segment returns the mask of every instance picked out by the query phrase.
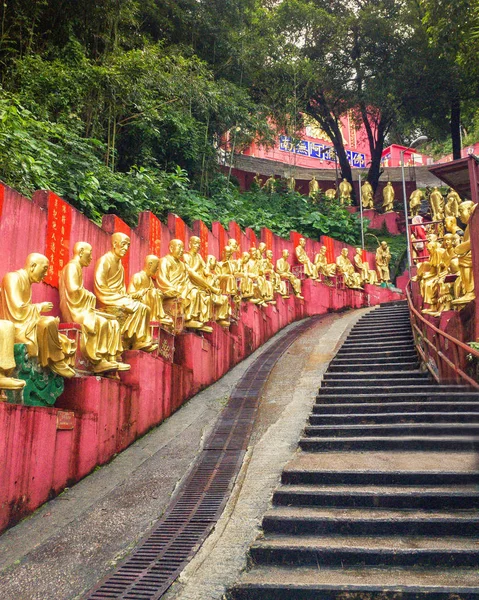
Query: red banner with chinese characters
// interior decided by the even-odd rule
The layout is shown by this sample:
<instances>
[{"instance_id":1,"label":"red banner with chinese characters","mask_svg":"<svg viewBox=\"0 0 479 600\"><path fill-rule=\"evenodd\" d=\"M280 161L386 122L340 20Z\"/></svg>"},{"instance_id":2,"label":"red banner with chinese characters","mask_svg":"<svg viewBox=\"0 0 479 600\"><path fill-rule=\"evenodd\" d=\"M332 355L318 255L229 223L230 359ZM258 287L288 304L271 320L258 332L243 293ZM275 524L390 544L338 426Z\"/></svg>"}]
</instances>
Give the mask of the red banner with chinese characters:
<instances>
[{"instance_id":1,"label":"red banner with chinese characters","mask_svg":"<svg viewBox=\"0 0 479 600\"><path fill-rule=\"evenodd\" d=\"M120 232L126 234L131 240L131 228L121 219L118 216L114 215L114 233ZM121 260L125 271L125 283L128 284L129 276L129 251Z\"/></svg>"},{"instance_id":2,"label":"red banner with chinese characters","mask_svg":"<svg viewBox=\"0 0 479 600\"><path fill-rule=\"evenodd\" d=\"M3 212L3 207L5 190L4 185L0 184L0 220Z\"/></svg>"},{"instance_id":3,"label":"red banner with chinese characters","mask_svg":"<svg viewBox=\"0 0 479 600\"><path fill-rule=\"evenodd\" d=\"M175 215L175 239L179 239L180 240L185 244L186 231L186 226L184 222L179 216Z\"/></svg>"},{"instance_id":4,"label":"red banner with chinese characters","mask_svg":"<svg viewBox=\"0 0 479 600\"><path fill-rule=\"evenodd\" d=\"M334 240L331 238L327 236L323 236L322 241L323 239L323 243L326 247L326 251L327 261L329 263L334 263L335 261L334 250Z\"/></svg>"},{"instance_id":5,"label":"red banner with chinese characters","mask_svg":"<svg viewBox=\"0 0 479 600\"><path fill-rule=\"evenodd\" d=\"M204 260L206 261L208 253L208 236L209 232L207 226L200 220L199 226L200 248L200 253Z\"/></svg>"},{"instance_id":6,"label":"red banner with chinese characters","mask_svg":"<svg viewBox=\"0 0 479 600\"><path fill-rule=\"evenodd\" d=\"M233 222L230 222L230 227L229 229L231 238L236 240L240 249L241 250L245 250L242 246L242 235L240 226L235 222L231 221Z\"/></svg>"},{"instance_id":7,"label":"red banner with chinese characters","mask_svg":"<svg viewBox=\"0 0 479 600\"><path fill-rule=\"evenodd\" d=\"M266 245L268 250L273 250L273 235L272 231L267 228L263 228L263 234L264 240L263 240Z\"/></svg>"},{"instance_id":8,"label":"red banner with chinese characters","mask_svg":"<svg viewBox=\"0 0 479 600\"><path fill-rule=\"evenodd\" d=\"M58 288L59 277L59 273L69 260L69 256L72 216L72 210L71 206L54 193L49 191L48 196L48 218L45 253L49 261L49 269L44 281L51 286Z\"/></svg>"},{"instance_id":9,"label":"red banner with chinese characters","mask_svg":"<svg viewBox=\"0 0 479 600\"><path fill-rule=\"evenodd\" d=\"M149 252L159 257L161 252L161 223L159 219L152 213L150 213L149 218Z\"/></svg>"}]
</instances>

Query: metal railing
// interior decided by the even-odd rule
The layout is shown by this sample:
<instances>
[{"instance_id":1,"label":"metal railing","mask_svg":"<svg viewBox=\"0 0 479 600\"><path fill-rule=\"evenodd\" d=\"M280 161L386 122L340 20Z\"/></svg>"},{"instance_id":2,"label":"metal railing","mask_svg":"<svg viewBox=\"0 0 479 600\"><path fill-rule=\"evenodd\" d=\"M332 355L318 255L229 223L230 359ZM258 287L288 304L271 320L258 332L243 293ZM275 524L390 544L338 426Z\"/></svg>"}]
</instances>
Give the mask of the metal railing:
<instances>
[{"instance_id":1,"label":"metal railing","mask_svg":"<svg viewBox=\"0 0 479 600\"><path fill-rule=\"evenodd\" d=\"M466 363L466 356L470 354L475 360L479 362L479 351L471 347L438 328L428 321L413 305L410 288L411 283L409 282L406 290L411 322L416 348L423 362L438 383L466 383L475 389L479 389L479 383L460 367ZM448 350L449 357L442 349Z\"/></svg>"}]
</instances>

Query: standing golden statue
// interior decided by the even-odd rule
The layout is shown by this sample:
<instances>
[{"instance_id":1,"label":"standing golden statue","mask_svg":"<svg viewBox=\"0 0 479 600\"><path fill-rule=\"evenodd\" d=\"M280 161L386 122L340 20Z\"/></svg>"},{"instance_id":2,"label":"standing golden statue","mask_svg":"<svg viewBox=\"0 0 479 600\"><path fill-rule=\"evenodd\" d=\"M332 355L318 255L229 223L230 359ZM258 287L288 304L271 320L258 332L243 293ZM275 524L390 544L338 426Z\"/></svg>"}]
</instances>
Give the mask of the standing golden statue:
<instances>
[{"instance_id":1,"label":"standing golden statue","mask_svg":"<svg viewBox=\"0 0 479 600\"><path fill-rule=\"evenodd\" d=\"M101 373L114 370L126 371L130 369L130 365L123 363L120 357L123 349L119 322L111 315L96 310L96 296L83 286L83 269L89 266L92 260L92 246L86 242L77 242L73 249L73 257L61 271L59 279L60 307L62 315L66 322L77 323L81 325L81 350L86 359L90 361L94 373Z\"/></svg>"},{"instance_id":2,"label":"standing golden statue","mask_svg":"<svg viewBox=\"0 0 479 600\"><path fill-rule=\"evenodd\" d=\"M136 298L149 307L150 311L150 322L158 322L168 327L173 327L173 318L166 314L164 309L163 300L178 297L178 291L161 278L159 274L159 258L155 255L147 255L145 259L144 268L140 271L132 276L129 284L128 291L129 295Z\"/></svg>"},{"instance_id":3,"label":"standing golden statue","mask_svg":"<svg viewBox=\"0 0 479 600\"><path fill-rule=\"evenodd\" d=\"M389 180L386 185L383 189L383 203L382 205L384 213L393 212L394 208L394 204L395 194L394 189L391 182Z\"/></svg>"},{"instance_id":4,"label":"standing golden statue","mask_svg":"<svg viewBox=\"0 0 479 600\"><path fill-rule=\"evenodd\" d=\"M411 193L409 201L410 215L412 217L418 216L421 206L423 200L424 200L425 196L424 192L420 189L416 189Z\"/></svg>"},{"instance_id":5,"label":"standing golden statue","mask_svg":"<svg viewBox=\"0 0 479 600\"><path fill-rule=\"evenodd\" d=\"M446 217L451 216L455 217L457 219L459 216L459 207L461 203L461 199L458 193L452 188L447 195L444 209L444 213Z\"/></svg>"},{"instance_id":6,"label":"standing golden statue","mask_svg":"<svg viewBox=\"0 0 479 600\"><path fill-rule=\"evenodd\" d=\"M295 249L296 257L298 261L304 268L304 272L306 276L314 280L318 279L318 272L316 266L312 263L307 254L305 250L306 245L306 241L304 237L299 238L299 245Z\"/></svg>"},{"instance_id":7,"label":"standing golden statue","mask_svg":"<svg viewBox=\"0 0 479 600\"><path fill-rule=\"evenodd\" d=\"M463 241L453 249L458 256L458 267L460 275L460 292L462 295L454 300L452 304L457 307L461 308L466 304L475 299L475 294L473 273L472 264L472 257L469 222L477 205L471 201L463 201L459 207L459 215L462 222L467 225L466 229L464 233Z\"/></svg>"},{"instance_id":8,"label":"standing golden statue","mask_svg":"<svg viewBox=\"0 0 479 600\"><path fill-rule=\"evenodd\" d=\"M355 289L363 289L361 283L361 278L360 274L355 271L355 269L348 256L348 248L343 248L340 254L336 260L337 271L344 277L344 282L346 286Z\"/></svg>"},{"instance_id":9,"label":"standing golden statue","mask_svg":"<svg viewBox=\"0 0 479 600\"><path fill-rule=\"evenodd\" d=\"M429 201L432 213L432 217L433 221L443 221L445 216L444 211L445 205L443 196L438 187L434 187L429 197Z\"/></svg>"},{"instance_id":10,"label":"standing golden statue","mask_svg":"<svg viewBox=\"0 0 479 600\"><path fill-rule=\"evenodd\" d=\"M291 175L287 178L286 179L286 185L287 189L291 192L294 192L296 188L296 181L293 175Z\"/></svg>"},{"instance_id":11,"label":"standing golden statue","mask_svg":"<svg viewBox=\"0 0 479 600\"><path fill-rule=\"evenodd\" d=\"M263 189L267 192L271 194L275 192L277 184L276 179L273 173L272 173L270 177L266 180L263 186Z\"/></svg>"},{"instance_id":12,"label":"standing golden statue","mask_svg":"<svg viewBox=\"0 0 479 600\"><path fill-rule=\"evenodd\" d=\"M352 191L353 189L351 183L347 179L343 178L339 185L339 189L340 203L347 206L351 205L352 200L351 197Z\"/></svg>"},{"instance_id":13,"label":"standing golden statue","mask_svg":"<svg viewBox=\"0 0 479 600\"><path fill-rule=\"evenodd\" d=\"M15 343L25 343L29 357L38 357L41 367L48 367L54 372L63 377L69 378L74 377L75 371L69 364L76 349L75 343L70 340L58 331L59 319L51 316L45 316L41 314L52 310L53 304L49 302L44 302L36 304L32 303L32 284L41 282L48 272L49 262L46 257L38 253L33 253L27 256L25 267L17 271L8 273L3 278L1 290L1 318L11 321L14 325L15 333Z\"/></svg>"},{"instance_id":14,"label":"standing golden statue","mask_svg":"<svg viewBox=\"0 0 479 600\"><path fill-rule=\"evenodd\" d=\"M390 283L390 272L389 265L391 258L391 254L388 245L386 241L382 241L376 251L376 267L379 281L382 283Z\"/></svg>"},{"instance_id":15,"label":"standing golden statue","mask_svg":"<svg viewBox=\"0 0 479 600\"><path fill-rule=\"evenodd\" d=\"M337 192L336 188L330 188L325 191L325 197L329 200L337 199L336 198L337 196Z\"/></svg>"},{"instance_id":16,"label":"standing golden statue","mask_svg":"<svg viewBox=\"0 0 479 600\"><path fill-rule=\"evenodd\" d=\"M10 376L16 366L14 355L15 332L15 328L13 323L7 320L0 320L0 390L15 390L22 389L27 383L23 380L14 378ZM6 396L0 396L0 401L6 400Z\"/></svg>"},{"instance_id":17,"label":"standing golden statue","mask_svg":"<svg viewBox=\"0 0 479 600\"><path fill-rule=\"evenodd\" d=\"M367 261L363 261L362 256L363 252L361 248L355 248L355 254L353 260L356 271L360 274L362 284L367 283L373 285L378 283L377 275L376 271L370 269Z\"/></svg>"},{"instance_id":18,"label":"standing golden statue","mask_svg":"<svg viewBox=\"0 0 479 600\"><path fill-rule=\"evenodd\" d=\"M373 189L369 181L365 180L361 187L361 196L363 209L374 209L374 199L373 201L374 194Z\"/></svg>"},{"instance_id":19,"label":"standing golden statue","mask_svg":"<svg viewBox=\"0 0 479 600\"><path fill-rule=\"evenodd\" d=\"M127 294L124 269L121 260L129 250L130 239L126 234L118 232L111 236L112 248L98 260L95 267L94 280L94 289L100 308L119 319L124 347L139 350L150 352L156 349L158 345L153 342L150 331L150 310L148 306L141 302L142 291L131 295Z\"/></svg>"},{"instance_id":20,"label":"standing golden statue","mask_svg":"<svg viewBox=\"0 0 479 600\"><path fill-rule=\"evenodd\" d=\"M319 253L317 253L314 260L314 264L317 269L318 275L320 274L327 277L333 277L336 275L337 267L335 263L327 263L327 248L323 245L320 249Z\"/></svg>"},{"instance_id":21,"label":"standing golden statue","mask_svg":"<svg viewBox=\"0 0 479 600\"><path fill-rule=\"evenodd\" d=\"M283 249L282 253L282 257L276 261L276 270L280 277L285 280L289 281L291 285L296 296L301 299L304 299L301 293L301 280L295 276L291 272L291 267L288 261L289 253L288 249Z\"/></svg>"},{"instance_id":22,"label":"standing golden statue","mask_svg":"<svg viewBox=\"0 0 479 600\"><path fill-rule=\"evenodd\" d=\"M315 177L316 176L313 176L309 183L309 197L313 199L315 199L318 194L319 194L320 190L319 184Z\"/></svg>"}]
</instances>

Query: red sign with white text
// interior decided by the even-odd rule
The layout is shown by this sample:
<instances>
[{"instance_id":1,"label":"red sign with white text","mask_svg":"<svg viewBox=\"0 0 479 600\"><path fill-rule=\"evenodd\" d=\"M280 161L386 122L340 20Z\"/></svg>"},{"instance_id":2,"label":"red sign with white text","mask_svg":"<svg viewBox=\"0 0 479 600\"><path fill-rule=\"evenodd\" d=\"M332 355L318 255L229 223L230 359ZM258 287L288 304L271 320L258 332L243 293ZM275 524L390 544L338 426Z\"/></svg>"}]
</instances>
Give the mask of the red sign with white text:
<instances>
[{"instance_id":1,"label":"red sign with white text","mask_svg":"<svg viewBox=\"0 0 479 600\"><path fill-rule=\"evenodd\" d=\"M49 268L44 282L58 289L59 273L69 260L69 256L72 216L72 207L53 192L48 192L48 218L45 253L49 261Z\"/></svg>"}]
</instances>

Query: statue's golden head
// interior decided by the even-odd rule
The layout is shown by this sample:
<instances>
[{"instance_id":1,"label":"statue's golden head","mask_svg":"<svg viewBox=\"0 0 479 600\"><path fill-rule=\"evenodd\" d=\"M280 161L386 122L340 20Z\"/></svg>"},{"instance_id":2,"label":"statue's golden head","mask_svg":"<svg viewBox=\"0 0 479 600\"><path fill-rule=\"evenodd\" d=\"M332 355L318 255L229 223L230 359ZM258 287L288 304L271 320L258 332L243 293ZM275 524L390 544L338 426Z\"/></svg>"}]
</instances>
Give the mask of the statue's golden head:
<instances>
[{"instance_id":1,"label":"statue's golden head","mask_svg":"<svg viewBox=\"0 0 479 600\"><path fill-rule=\"evenodd\" d=\"M92 247L89 243L82 241L75 243L73 250L73 257L78 259L79 262L82 267L86 267L89 266L92 260Z\"/></svg>"},{"instance_id":2,"label":"statue's golden head","mask_svg":"<svg viewBox=\"0 0 479 600\"><path fill-rule=\"evenodd\" d=\"M31 282L36 283L41 282L47 274L49 266L49 261L47 257L39 253L32 253L27 256L25 265L25 269Z\"/></svg>"},{"instance_id":3,"label":"statue's golden head","mask_svg":"<svg viewBox=\"0 0 479 600\"><path fill-rule=\"evenodd\" d=\"M112 246L112 250L115 255L120 258L124 257L128 251L131 242L129 236L124 233L120 232L115 232L111 237Z\"/></svg>"},{"instance_id":4,"label":"statue's golden head","mask_svg":"<svg viewBox=\"0 0 479 600\"><path fill-rule=\"evenodd\" d=\"M151 254L146 256L144 266L144 270L147 275L151 277L155 276L158 271L159 267L159 259L155 254Z\"/></svg>"},{"instance_id":5,"label":"statue's golden head","mask_svg":"<svg viewBox=\"0 0 479 600\"><path fill-rule=\"evenodd\" d=\"M169 251L171 255L175 258L179 259L183 256L184 250L184 245L182 241L178 239L174 239L170 241L169 246Z\"/></svg>"}]
</instances>

